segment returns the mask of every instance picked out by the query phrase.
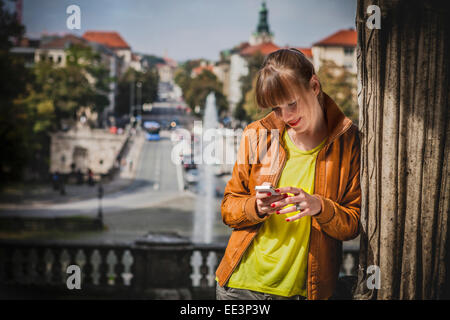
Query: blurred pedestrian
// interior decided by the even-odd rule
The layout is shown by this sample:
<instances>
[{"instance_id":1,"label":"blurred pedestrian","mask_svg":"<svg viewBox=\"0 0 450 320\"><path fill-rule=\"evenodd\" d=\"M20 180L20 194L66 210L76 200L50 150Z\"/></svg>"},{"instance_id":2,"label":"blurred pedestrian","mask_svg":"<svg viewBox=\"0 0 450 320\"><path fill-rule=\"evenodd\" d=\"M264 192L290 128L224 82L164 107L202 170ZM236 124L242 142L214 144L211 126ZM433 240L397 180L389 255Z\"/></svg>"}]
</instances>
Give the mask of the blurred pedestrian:
<instances>
[{"instance_id":1,"label":"blurred pedestrian","mask_svg":"<svg viewBox=\"0 0 450 320\"><path fill-rule=\"evenodd\" d=\"M55 191L59 189L59 172L57 171L52 174L52 180L53 188Z\"/></svg>"},{"instance_id":2,"label":"blurred pedestrian","mask_svg":"<svg viewBox=\"0 0 450 320\"><path fill-rule=\"evenodd\" d=\"M79 185L83 184L83 175L80 169L79 168L76 172L76 175L77 185Z\"/></svg>"},{"instance_id":3,"label":"blurred pedestrian","mask_svg":"<svg viewBox=\"0 0 450 320\"><path fill-rule=\"evenodd\" d=\"M91 169L89 167L88 169L88 173L87 171L88 177L88 184L89 186L93 186L94 184L93 173Z\"/></svg>"}]
</instances>

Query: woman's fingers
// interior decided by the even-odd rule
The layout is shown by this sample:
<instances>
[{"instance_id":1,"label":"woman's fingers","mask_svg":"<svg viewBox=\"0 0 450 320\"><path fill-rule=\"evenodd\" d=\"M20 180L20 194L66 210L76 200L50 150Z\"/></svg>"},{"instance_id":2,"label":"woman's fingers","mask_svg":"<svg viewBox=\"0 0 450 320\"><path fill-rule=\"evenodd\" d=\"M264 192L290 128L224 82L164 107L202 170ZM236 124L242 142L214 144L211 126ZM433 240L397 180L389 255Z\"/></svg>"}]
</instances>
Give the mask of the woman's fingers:
<instances>
[{"instance_id":1,"label":"woman's fingers","mask_svg":"<svg viewBox=\"0 0 450 320\"><path fill-rule=\"evenodd\" d=\"M308 208L306 209L301 211L300 213L288 218L286 218L286 221L289 222L297 220L305 216L307 216L310 211L310 209Z\"/></svg>"},{"instance_id":2,"label":"woman's fingers","mask_svg":"<svg viewBox=\"0 0 450 320\"><path fill-rule=\"evenodd\" d=\"M290 193L296 195L301 193L304 192L301 188L289 187L282 187L275 190L280 193Z\"/></svg>"},{"instance_id":3,"label":"woman's fingers","mask_svg":"<svg viewBox=\"0 0 450 320\"><path fill-rule=\"evenodd\" d=\"M257 199L256 203L258 208L258 211L261 213L270 214L268 215L275 213L275 210L269 206L267 204L263 203L261 199Z\"/></svg>"},{"instance_id":4,"label":"woman's fingers","mask_svg":"<svg viewBox=\"0 0 450 320\"><path fill-rule=\"evenodd\" d=\"M298 211L295 205L295 204L293 205L283 209L276 210L276 213L279 214L283 214L290 213ZM304 210L304 209L308 208L308 204L306 201L302 201L301 203L300 201L300 210Z\"/></svg>"},{"instance_id":5,"label":"woman's fingers","mask_svg":"<svg viewBox=\"0 0 450 320\"><path fill-rule=\"evenodd\" d=\"M290 196L288 195L286 196L282 199L275 202L273 202L272 207L276 209L281 208L289 204L293 204L301 202L305 200L306 198L304 194L302 193L295 196Z\"/></svg>"}]
</instances>

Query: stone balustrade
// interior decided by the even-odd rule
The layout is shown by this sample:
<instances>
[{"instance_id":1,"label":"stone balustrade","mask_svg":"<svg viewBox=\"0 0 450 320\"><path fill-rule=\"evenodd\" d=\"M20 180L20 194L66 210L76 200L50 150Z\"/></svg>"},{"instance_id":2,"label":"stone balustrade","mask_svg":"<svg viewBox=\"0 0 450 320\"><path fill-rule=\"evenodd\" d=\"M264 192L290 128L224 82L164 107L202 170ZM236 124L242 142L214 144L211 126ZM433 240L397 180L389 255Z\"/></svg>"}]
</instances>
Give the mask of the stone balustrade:
<instances>
[{"instance_id":1,"label":"stone balustrade","mask_svg":"<svg viewBox=\"0 0 450 320\"><path fill-rule=\"evenodd\" d=\"M225 244L195 244L185 240L169 241L159 239L145 240L139 240L133 243L60 243L48 241L36 241L0 240L0 298L71 298L94 299L98 298L141 299L215 299L215 271L225 249ZM358 252L354 250L344 250L340 276L356 276ZM78 265L81 271L81 289L68 289L67 280L70 275L67 271L68 265Z\"/></svg>"}]
</instances>

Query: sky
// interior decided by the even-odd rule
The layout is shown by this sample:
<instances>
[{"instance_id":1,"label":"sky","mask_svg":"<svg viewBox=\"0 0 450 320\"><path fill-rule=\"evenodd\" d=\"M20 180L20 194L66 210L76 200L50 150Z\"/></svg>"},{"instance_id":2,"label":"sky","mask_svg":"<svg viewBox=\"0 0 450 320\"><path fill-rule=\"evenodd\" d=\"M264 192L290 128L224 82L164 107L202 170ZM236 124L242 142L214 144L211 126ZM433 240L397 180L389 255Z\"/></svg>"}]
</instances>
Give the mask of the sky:
<instances>
[{"instance_id":1,"label":"sky","mask_svg":"<svg viewBox=\"0 0 450 320\"><path fill-rule=\"evenodd\" d=\"M217 62L221 50L229 49L242 42L248 41L250 36L256 29L262 0L110 0L23 0L23 22L26 27L26 34L32 37L39 37L42 32L51 33L72 33L80 35L89 30L103 31L118 31L134 52L163 56L166 51L168 56L180 62L189 59L204 58ZM267 0L269 26L274 35L274 43L280 46L310 47L314 43L341 29L355 28L356 0ZM65 24L69 16L65 9L73 3L81 8L81 30L69 30Z\"/></svg>"}]
</instances>

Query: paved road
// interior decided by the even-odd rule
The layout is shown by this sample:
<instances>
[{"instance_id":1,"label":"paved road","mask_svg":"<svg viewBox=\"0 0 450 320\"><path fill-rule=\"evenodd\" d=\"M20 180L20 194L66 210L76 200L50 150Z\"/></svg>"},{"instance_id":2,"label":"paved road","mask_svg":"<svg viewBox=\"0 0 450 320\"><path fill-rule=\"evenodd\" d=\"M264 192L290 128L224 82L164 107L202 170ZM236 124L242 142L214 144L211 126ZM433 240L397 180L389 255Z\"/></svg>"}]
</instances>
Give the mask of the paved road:
<instances>
[{"instance_id":1,"label":"paved road","mask_svg":"<svg viewBox=\"0 0 450 320\"><path fill-rule=\"evenodd\" d=\"M162 133L162 139L158 141L146 141L142 149L135 180L126 188L121 191L106 195L102 201L104 222L108 229L108 232L95 232L70 235L70 239L78 238L102 240L117 239L127 239L131 240L150 231L172 231L187 237L192 237L194 209L196 205L197 197L195 193L183 190L184 182L182 178L183 172L181 165L174 164L171 160L172 143L170 139L170 133ZM10 209L2 210L2 216L43 217L84 216L93 217L97 216L99 199L92 199L61 204L44 205L17 210ZM220 214L220 199L216 199L216 212L214 224L214 240L228 238L231 230L223 225ZM96 188L92 192L97 192Z\"/></svg>"},{"instance_id":2,"label":"paved road","mask_svg":"<svg viewBox=\"0 0 450 320\"><path fill-rule=\"evenodd\" d=\"M176 172L177 168L170 160L171 141L167 138L157 142L146 142L141 153L141 158L134 182L124 190L114 193L105 196L102 201L104 212L106 214L132 209L143 208L180 196L180 194L177 184ZM96 216L99 202L97 198L86 200L60 204L55 204L39 206L33 208L18 210L2 210L2 215L29 216L40 216L44 217L80 215L91 216ZM97 193L97 187L92 191Z\"/></svg>"}]
</instances>

